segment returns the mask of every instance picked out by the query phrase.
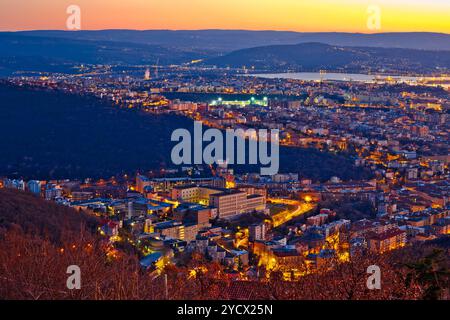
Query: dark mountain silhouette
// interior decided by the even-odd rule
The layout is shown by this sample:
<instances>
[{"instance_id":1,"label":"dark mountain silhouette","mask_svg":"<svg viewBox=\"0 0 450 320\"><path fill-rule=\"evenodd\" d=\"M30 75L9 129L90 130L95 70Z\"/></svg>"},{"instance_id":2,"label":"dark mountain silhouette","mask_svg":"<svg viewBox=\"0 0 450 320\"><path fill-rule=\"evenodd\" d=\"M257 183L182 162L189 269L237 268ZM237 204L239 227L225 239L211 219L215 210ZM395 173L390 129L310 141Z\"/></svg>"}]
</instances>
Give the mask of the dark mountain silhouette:
<instances>
[{"instance_id":1,"label":"dark mountain silhouette","mask_svg":"<svg viewBox=\"0 0 450 320\"><path fill-rule=\"evenodd\" d=\"M193 60L203 59L218 65L240 66L247 64L269 67L287 67L311 71L317 68L348 69L353 66L354 71L364 71L366 65L378 67L401 66L409 64L408 68L415 71L424 69L429 70L437 66L447 66L449 52L419 51L406 50L401 48L436 50L450 50L450 35L431 33L348 34L344 33L305 33L266 31L216 30L182 31L153 30L149 31L121 30L104 30L102 31L79 31L75 32L61 31L0 32L0 75L8 75L16 71L34 71L75 73L74 66L81 64L102 64L145 65L158 63L164 65L188 63ZM303 48L305 54L292 53L299 48ZM221 54L226 56L218 58Z\"/></svg>"},{"instance_id":2,"label":"dark mountain silhouette","mask_svg":"<svg viewBox=\"0 0 450 320\"><path fill-rule=\"evenodd\" d=\"M0 149L2 153L0 160L0 175L30 179L71 178L104 178L119 174L141 172L174 167L171 158L171 150L176 143L171 141L171 134L175 129L182 128L193 129L193 122L185 117L171 115L153 116L134 110L122 109L92 97L85 97L57 92L39 91L0 84L0 137ZM346 180L351 179L368 178L368 173L354 166L352 159L311 149L293 148L280 148L280 171L285 172L298 172L303 176L319 180L327 180L334 176L338 176ZM235 171L242 172L259 172L259 167L238 165Z\"/></svg>"},{"instance_id":3,"label":"dark mountain silhouette","mask_svg":"<svg viewBox=\"0 0 450 320\"><path fill-rule=\"evenodd\" d=\"M96 41L53 37L36 37L15 33L0 33L0 72L15 71L19 70L30 71L65 72L70 72L74 65L81 64L109 64L138 65L155 64L158 60L161 65L180 64L198 58L211 57L200 52L191 51L183 51L182 49L161 47L157 45L100 40Z\"/></svg>"},{"instance_id":4,"label":"dark mountain silhouette","mask_svg":"<svg viewBox=\"0 0 450 320\"><path fill-rule=\"evenodd\" d=\"M83 40L130 42L180 48L187 50L197 49L224 52L253 47L268 45L280 45L313 42L319 42L332 45L347 46L406 48L433 50L450 50L450 35L441 33L415 32L366 34L358 33L341 33L337 32L307 33L283 31L259 31L237 30L181 30L177 31L165 30L147 30L143 31L131 30L101 30L99 31L79 31L75 32L63 31L29 31L16 33L16 35L22 35L48 37L54 37Z\"/></svg>"},{"instance_id":5,"label":"dark mountain silhouette","mask_svg":"<svg viewBox=\"0 0 450 320\"><path fill-rule=\"evenodd\" d=\"M267 46L239 50L220 57L209 59L204 63L225 67L232 67L253 66L257 69L311 71L323 69L331 70L362 71L385 69L391 69L399 71L434 71L438 68L450 69L450 54L446 51L437 51L406 49L355 47L345 47L335 46L319 43L302 43L304 44Z\"/></svg>"}]
</instances>

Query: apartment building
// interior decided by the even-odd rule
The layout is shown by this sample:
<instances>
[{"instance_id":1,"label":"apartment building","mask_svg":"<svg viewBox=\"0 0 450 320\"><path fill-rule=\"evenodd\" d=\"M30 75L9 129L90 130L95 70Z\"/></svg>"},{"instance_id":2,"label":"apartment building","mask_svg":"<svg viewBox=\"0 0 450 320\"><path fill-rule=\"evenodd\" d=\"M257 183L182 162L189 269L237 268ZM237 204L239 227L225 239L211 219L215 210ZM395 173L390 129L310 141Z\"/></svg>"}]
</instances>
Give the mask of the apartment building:
<instances>
[{"instance_id":1,"label":"apartment building","mask_svg":"<svg viewBox=\"0 0 450 320\"><path fill-rule=\"evenodd\" d=\"M379 233L375 232L367 235L366 238L368 245L369 251L377 253L384 253L393 250L398 249L405 246L407 240L406 237L406 232L397 228L393 228L386 231Z\"/></svg>"},{"instance_id":2,"label":"apartment building","mask_svg":"<svg viewBox=\"0 0 450 320\"><path fill-rule=\"evenodd\" d=\"M190 184L192 185L187 185L175 186L171 191L171 198L180 202L186 202L197 203L208 206L210 201L210 196L214 194L225 192L227 189L208 186L201 186Z\"/></svg>"},{"instance_id":3,"label":"apartment building","mask_svg":"<svg viewBox=\"0 0 450 320\"><path fill-rule=\"evenodd\" d=\"M210 195L210 205L217 208L217 217L224 219L232 218L241 214L248 213L255 211L265 210L266 206L266 198L263 196L257 194L249 195L245 192L237 190L227 190L229 191Z\"/></svg>"}]
</instances>

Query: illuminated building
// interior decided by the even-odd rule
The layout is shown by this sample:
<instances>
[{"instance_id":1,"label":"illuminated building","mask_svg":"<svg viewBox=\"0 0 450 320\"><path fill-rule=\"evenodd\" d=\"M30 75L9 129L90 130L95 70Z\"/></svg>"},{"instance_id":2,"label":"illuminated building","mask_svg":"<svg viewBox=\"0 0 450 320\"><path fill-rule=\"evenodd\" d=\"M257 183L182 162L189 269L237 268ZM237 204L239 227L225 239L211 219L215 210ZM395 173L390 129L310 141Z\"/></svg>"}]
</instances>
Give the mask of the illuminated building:
<instances>
[{"instance_id":1,"label":"illuminated building","mask_svg":"<svg viewBox=\"0 0 450 320\"><path fill-rule=\"evenodd\" d=\"M348 220L342 219L340 220L334 221L325 225L321 227L324 233L325 237L330 237L328 236L341 232L339 231L347 230L350 226L352 221Z\"/></svg>"},{"instance_id":2,"label":"illuminated building","mask_svg":"<svg viewBox=\"0 0 450 320\"><path fill-rule=\"evenodd\" d=\"M170 109L178 111L195 112L197 111L197 107L198 107L197 103L187 102L174 101L169 104Z\"/></svg>"},{"instance_id":3,"label":"illuminated building","mask_svg":"<svg viewBox=\"0 0 450 320\"><path fill-rule=\"evenodd\" d=\"M299 179L298 174L290 173L288 174L277 174L273 176L272 177L272 181L276 183L294 182L298 182Z\"/></svg>"},{"instance_id":4,"label":"illuminated building","mask_svg":"<svg viewBox=\"0 0 450 320\"><path fill-rule=\"evenodd\" d=\"M237 188L238 190L243 191L247 193L247 195L253 195L255 194L267 197L267 189L263 187L257 187L250 185L239 185Z\"/></svg>"},{"instance_id":5,"label":"illuminated building","mask_svg":"<svg viewBox=\"0 0 450 320\"><path fill-rule=\"evenodd\" d=\"M156 214L163 214L168 212L173 205L163 202L144 198L130 198L128 199L124 199L113 201L110 206L114 213L119 214L124 214L129 220L133 217L145 217L149 215Z\"/></svg>"},{"instance_id":6,"label":"illuminated building","mask_svg":"<svg viewBox=\"0 0 450 320\"><path fill-rule=\"evenodd\" d=\"M20 190L24 191L25 189L25 183L23 180L19 180L13 179L14 180L9 179L5 179L3 182L3 183L4 188L7 188Z\"/></svg>"},{"instance_id":7,"label":"illuminated building","mask_svg":"<svg viewBox=\"0 0 450 320\"><path fill-rule=\"evenodd\" d=\"M171 194L172 199L182 202L187 202L198 203L204 205L209 205L211 195L223 192L227 190L223 188L218 188L206 186L188 185L182 185L180 186L176 186L172 189Z\"/></svg>"},{"instance_id":8,"label":"illuminated building","mask_svg":"<svg viewBox=\"0 0 450 320\"><path fill-rule=\"evenodd\" d=\"M274 259L275 265L279 268L286 269L297 268L302 264L303 260L303 256L295 249L294 249L287 247L283 247L281 248L277 248L272 250L273 255L272 259Z\"/></svg>"},{"instance_id":9,"label":"illuminated building","mask_svg":"<svg viewBox=\"0 0 450 320\"><path fill-rule=\"evenodd\" d=\"M217 216L220 218L232 218L241 214L248 213L255 211L260 211L265 210L266 206L266 198L263 196L255 194L253 195L248 195L245 192L237 190L233 190L215 194L210 195L210 205L217 208Z\"/></svg>"},{"instance_id":10,"label":"illuminated building","mask_svg":"<svg viewBox=\"0 0 450 320\"><path fill-rule=\"evenodd\" d=\"M218 246L216 242L212 241L211 240L207 248L207 253L210 258L215 262L222 263L224 260L226 256L226 252L222 247Z\"/></svg>"},{"instance_id":11,"label":"illuminated building","mask_svg":"<svg viewBox=\"0 0 450 320\"><path fill-rule=\"evenodd\" d=\"M299 246L302 249L307 247L308 252L312 253L314 252L318 252L325 246L326 242L326 237L322 234L321 234L320 230L315 227L312 227L308 232L301 236L298 242L300 243Z\"/></svg>"},{"instance_id":12,"label":"illuminated building","mask_svg":"<svg viewBox=\"0 0 450 320\"><path fill-rule=\"evenodd\" d=\"M434 230L435 230L437 234L445 235L449 235L450 233L450 218L448 217L446 218L444 218L438 219L437 223L432 226Z\"/></svg>"},{"instance_id":13,"label":"illuminated building","mask_svg":"<svg viewBox=\"0 0 450 320\"><path fill-rule=\"evenodd\" d=\"M261 240L265 240L266 237L267 227L265 223L262 223L258 224L253 224L249 226L249 239L250 241Z\"/></svg>"},{"instance_id":14,"label":"illuminated building","mask_svg":"<svg viewBox=\"0 0 450 320\"><path fill-rule=\"evenodd\" d=\"M37 194L35 195L40 195L41 191L41 182L36 180L30 180L32 181L28 181L27 185L27 189L32 193Z\"/></svg>"},{"instance_id":15,"label":"illuminated building","mask_svg":"<svg viewBox=\"0 0 450 320\"><path fill-rule=\"evenodd\" d=\"M212 215L213 209L211 208L200 205L187 203L179 205L174 211L174 218L179 221L186 223L193 223L197 224L201 228L210 227L209 221Z\"/></svg>"},{"instance_id":16,"label":"illuminated building","mask_svg":"<svg viewBox=\"0 0 450 320\"><path fill-rule=\"evenodd\" d=\"M199 225L195 224L184 224L180 222L176 221L167 221L154 224L154 232L159 233L163 236L175 239L183 240L189 243L190 242L195 240L199 229Z\"/></svg>"},{"instance_id":17,"label":"illuminated building","mask_svg":"<svg viewBox=\"0 0 450 320\"><path fill-rule=\"evenodd\" d=\"M101 229L104 233L106 235L110 237L113 237L118 236L119 232L120 225L118 222L112 221L108 221L108 222L104 224L101 228Z\"/></svg>"},{"instance_id":18,"label":"illuminated building","mask_svg":"<svg viewBox=\"0 0 450 320\"><path fill-rule=\"evenodd\" d=\"M217 208L217 215L221 218L235 216L240 214L263 210L265 209L266 199L264 195L254 193L249 195L244 191L193 185L186 185L182 186L175 186L172 190L172 199L183 202L187 202L198 203L204 205L210 205Z\"/></svg>"},{"instance_id":19,"label":"illuminated building","mask_svg":"<svg viewBox=\"0 0 450 320\"><path fill-rule=\"evenodd\" d=\"M60 187L53 184L47 184L45 192L45 199L48 200L54 200L57 198L61 197L62 195L63 190Z\"/></svg>"},{"instance_id":20,"label":"illuminated building","mask_svg":"<svg viewBox=\"0 0 450 320\"><path fill-rule=\"evenodd\" d=\"M171 192L171 198L174 200L186 202L193 202L197 203L199 201L200 195L200 189L198 186L194 185L184 185L180 186L174 186Z\"/></svg>"},{"instance_id":21,"label":"illuminated building","mask_svg":"<svg viewBox=\"0 0 450 320\"><path fill-rule=\"evenodd\" d=\"M148 177L141 175L137 175L136 178L136 191L141 192L139 193L144 193L145 186L146 187L151 186L151 181Z\"/></svg>"},{"instance_id":22,"label":"illuminated building","mask_svg":"<svg viewBox=\"0 0 450 320\"><path fill-rule=\"evenodd\" d=\"M175 186L192 185L197 185L213 187L220 188L225 188L225 179L221 177L212 177L198 178L182 177L180 178L158 178L150 179L150 184L154 191L159 192L170 192Z\"/></svg>"},{"instance_id":23,"label":"illuminated building","mask_svg":"<svg viewBox=\"0 0 450 320\"><path fill-rule=\"evenodd\" d=\"M317 214L319 215L312 216L307 218L307 223L308 225L312 225L319 226L325 223L328 218L328 214Z\"/></svg>"},{"instance_id":24,"label":"illuminated building","mask_svg":"<svg viewBox=\"0 0 450 320\"><path fill-rule=\"evenodd\" d=\"M406 242L406 232L401 230L398 228L393 228L384 232L378 233L374 232L367 235L366 238L368 245L369 251L377 253L384 253L393 250L398 249L405 246Z\"/></svg>"},{"instance_id":25,"label":"illuminated building","mask_svg":"<svg viewBox=\"0 0 450 320\"><path fill-rule=\"evenodd\" d=\"M144 75L144 80L148 80L147 81L151 79L151 77L150 70L147 68Z\"/></svg>"},{"instance_id":26,"label":"illuminated building","mask_svg":"<svg viewBox=\"0 0 450 320\"><path fill-rule=\"evenodd\" d=\"M248 251L242 250L229 250L231 251L227 251L224 260L224 264L236 269L240 266L239 265L243 266L247 266L249 263L249 256Z\"/></svg>"},{"instance_id":27,"label":"illuminated building","mask_svg":"<svg viewBox=\"0 0 450 320\"><path fill-rule=\"evenodd\" d=\"M235 100L231 101L223 100L222 98L218 98L217 100L212 101L210 105L215 106L228 106L245 107L253 105L261 106L266 107L269 105L267 96L262 98L264 99L260 100L259 100L253 97L250 98L252 99L246 100Z\"/></svg>"},{"instance_id":28,"label":"illuminated building","mask_svg":"<svg viewBox=\"0 0 450 320\"><path fill-rule=\"evenodd\" d=\"M71 193L72 200L75 201L84 201L89 200L94 198L94 194L91 192L90 192L75 191Z\"/></svg>"}]
</instances>

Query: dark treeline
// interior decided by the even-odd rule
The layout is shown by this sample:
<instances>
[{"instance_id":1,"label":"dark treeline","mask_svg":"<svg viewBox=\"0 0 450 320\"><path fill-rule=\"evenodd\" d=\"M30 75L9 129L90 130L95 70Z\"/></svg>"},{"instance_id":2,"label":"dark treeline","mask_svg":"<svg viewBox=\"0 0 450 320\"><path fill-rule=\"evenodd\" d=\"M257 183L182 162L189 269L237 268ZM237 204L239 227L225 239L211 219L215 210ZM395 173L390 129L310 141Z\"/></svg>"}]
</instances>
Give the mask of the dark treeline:
<instances>
[{"instance_id":1,"label":"dark treeline","mask_svg":"<svg viewBox=\"0 0 450 320\"><path fill-rule=\"evenodd\" d=\"M57 92L40 91L0 84L0 170L0 175L27 179L96 178L107 178L115 175L136 173L175 167L171 160L171 151L175 143L171 142L171 133L178 128L192 129L193 122L188 118L172 115L153 116L134 110L122 109L92 97L85 97ZM351 159L311 149L293 148L280 148L280 172L296 172L305 177L323 181L337 175L344 180L366 178L370 175L360 168L355 167ZM259 168L248 166L235 166L237 172L259 172Z\"/></svg>"}]
</instances>

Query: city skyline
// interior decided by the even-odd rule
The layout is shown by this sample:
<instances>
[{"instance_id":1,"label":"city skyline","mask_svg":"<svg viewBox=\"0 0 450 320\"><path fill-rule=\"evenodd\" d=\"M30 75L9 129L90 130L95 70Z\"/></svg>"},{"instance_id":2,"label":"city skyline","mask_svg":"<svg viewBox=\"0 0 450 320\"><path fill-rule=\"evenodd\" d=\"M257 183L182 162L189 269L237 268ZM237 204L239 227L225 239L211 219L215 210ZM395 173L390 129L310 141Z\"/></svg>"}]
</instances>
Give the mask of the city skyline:
<instances>
[{"instance_id":1,"label":"city skyline","mask_svg":"<svg viewBox=\"0 0 450 320\"><path fill-rule=\"evenodd\" d=\"M330 0L312 1L301 1L284 0L276 2L250 0L243 3L233 0L223 3L198 0L188 2L179 0L157 1L129 0L126 7L117 0L109 1L104 0L92 2L81 0L75 2L63 0L55 4L54 1L44 0L34 3L22 0L17 1L3 0L0 4L0 31L12 31L46 29L66 30L67 8L71 5L77 5L81 8L82 30L126 29L147 30L159 30L163 29L176 30L223 29L270 30L308 32L347 32L370 33L395 32L433 32L450 33L450 20L447 16L450 12L450 3L444 0L424 1L406 1L402 0L390 1L381 0L371 1L362 1L346 0L337 4ZM376 5L380 10L381 25L376 29L369 29L367 22L373 11L368 9Z\"/></svg>"},{"instance_id":2,"label":"city skyline","mask_svg":"<svg viewBox=\"0 0 450 320\"><path fill-rule=\"evenodd\" d=\"M297 301L411 301L450 300L450 14L450 0L245 0L214 1L198 0L57 0L0 0L0 273L0 300L115 300L170 301L144 310L148 315L160 310L168 317L204 319L240 315L268 316L282 311L297 312L306 308ZM338 312L339 306L327 309Z\"/></svg>"}]
</instances>

